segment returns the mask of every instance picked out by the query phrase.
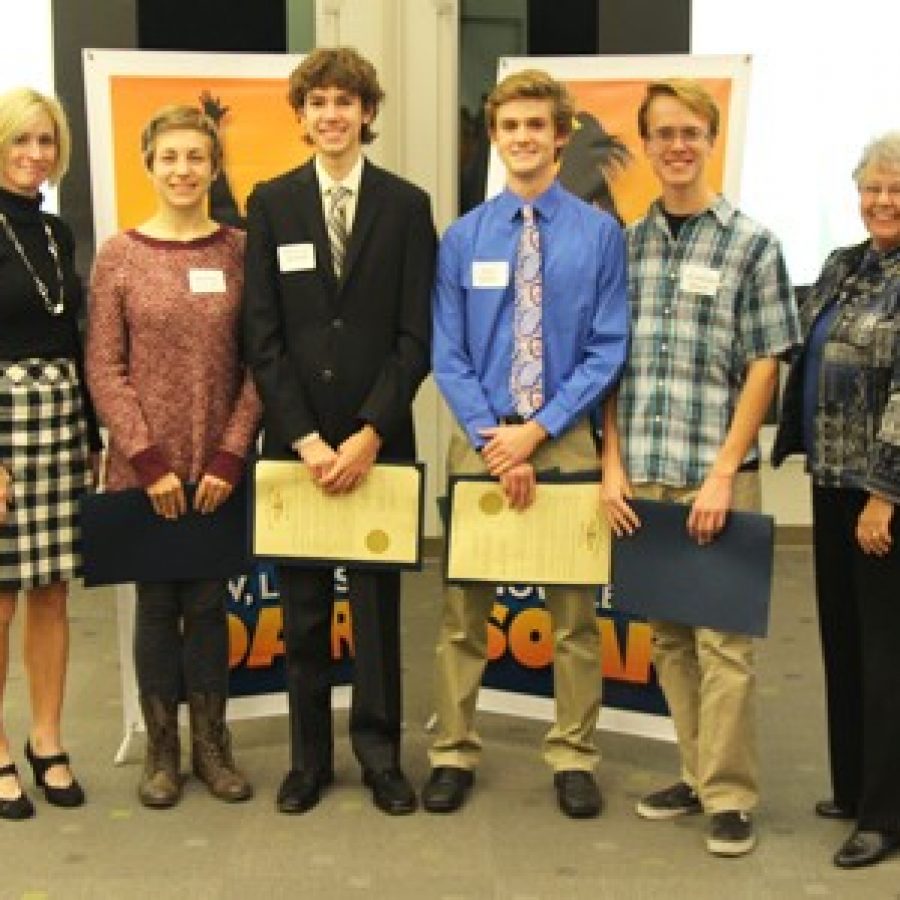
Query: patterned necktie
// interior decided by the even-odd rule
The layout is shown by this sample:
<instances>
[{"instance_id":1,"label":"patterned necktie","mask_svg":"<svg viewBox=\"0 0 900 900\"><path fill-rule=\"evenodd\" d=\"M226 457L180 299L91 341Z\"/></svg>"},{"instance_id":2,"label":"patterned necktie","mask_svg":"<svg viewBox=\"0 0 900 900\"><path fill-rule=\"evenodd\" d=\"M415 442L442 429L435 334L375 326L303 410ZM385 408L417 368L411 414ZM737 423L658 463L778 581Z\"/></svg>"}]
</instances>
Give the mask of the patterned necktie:
<instances>
[{"instance_id":1,"label":"patterned necktie","mask_svg":"<svg viewBox=\"0 0 900 900\"><path fill-rule=\"evenodd\" d=\"M525 418L530 417L543 406L542 351L542 282L540 240L533 208L527 204L522 207L523 222L516 262L513 337L513 352L510 387L517 413Z\"/></svg>"},{"instance_id":2,"label":"patterned necktie","mask_svg":"<svg viewBox=\"0 0 900 900\"><path fill-rule=\"evenodd\" d=\"M338 279L341 277L348 239L346 203L352 192L349 188L342 185L336 185L329 190L330 202L327 219L327 227L332 259L335 274Z\"/></svg>"}]
</instances>

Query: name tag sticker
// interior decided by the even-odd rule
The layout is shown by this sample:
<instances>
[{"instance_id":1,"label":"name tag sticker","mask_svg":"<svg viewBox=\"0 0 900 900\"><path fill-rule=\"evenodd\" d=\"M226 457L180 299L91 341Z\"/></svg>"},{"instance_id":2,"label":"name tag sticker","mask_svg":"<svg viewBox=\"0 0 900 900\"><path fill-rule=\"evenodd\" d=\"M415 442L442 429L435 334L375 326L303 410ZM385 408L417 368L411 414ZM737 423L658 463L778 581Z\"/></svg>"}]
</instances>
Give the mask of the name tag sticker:
<instances>
[{"instance_id":1,"label":"name tag sticker","mask_svg":"<svg viewBox=\"0 0 900 900\"><path fill-rule=\"evenodd\" d=\"M680 291L707 296L713 296L717 293L721 280L721 271L701 265L695 264L682 264L680 271Z\"/></svg>"},{"instance_id":2,"label":"name tag sticker","mask_svg":"<svg viewBox=\"0 0 900 900\"><path fill-rule=\"evenodd\" d=\"M189 272L189 287L192 294L224 294L226 290L225 273L219 269L201 269L191 268Z\"/></svg>"},{"instance_id":3,"label":"name tag sticker","mask_svg":"<svg viewBox=\"0 0 900 900\"><path fill-rule=\"evenodd\" d=\"M315 269L315 245L309 242L281 245L277 249L279 269L282 273L287 273L299 271L309 271Z\"/></svg>"},{"instance_id":4,"label":"name tag sticker","mask_svg":"<svg viewBox=\"0 0 900 900\"><path fill-rule=\"evenodd\" d=\"M509 261L472 261L472 283L474 288L503 288L509 285Z\"/></svg>"}]
</instances>

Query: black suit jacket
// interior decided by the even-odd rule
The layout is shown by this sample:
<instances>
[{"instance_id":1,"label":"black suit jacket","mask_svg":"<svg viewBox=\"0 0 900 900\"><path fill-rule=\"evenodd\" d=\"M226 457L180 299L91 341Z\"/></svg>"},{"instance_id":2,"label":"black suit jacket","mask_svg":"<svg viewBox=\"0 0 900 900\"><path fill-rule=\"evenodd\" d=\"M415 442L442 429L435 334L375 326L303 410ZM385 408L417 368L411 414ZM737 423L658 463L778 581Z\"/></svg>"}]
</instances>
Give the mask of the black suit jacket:
<instances>
[{"instance_id":1,"label":"black suit jacket","mask_svg":"<svg viewBox=\"0 0 900 900\"><path fill-rule=\"evenodd\" d=\"M256 187L247 202L248 234L245 265L244 328L246 354L264 403L264 455L277 458L295 457L290 444L314 430L334 447L368 422L383 439L380 458L414 459L415 451L411 404L430 363L430 295L435 264L436 238L427 193L365 160L341 281L335 279L316 170L311 162ZM314 246L314 266L300 271L281 271L278 247L306 244Z\"/></svg>"}]
</instances>

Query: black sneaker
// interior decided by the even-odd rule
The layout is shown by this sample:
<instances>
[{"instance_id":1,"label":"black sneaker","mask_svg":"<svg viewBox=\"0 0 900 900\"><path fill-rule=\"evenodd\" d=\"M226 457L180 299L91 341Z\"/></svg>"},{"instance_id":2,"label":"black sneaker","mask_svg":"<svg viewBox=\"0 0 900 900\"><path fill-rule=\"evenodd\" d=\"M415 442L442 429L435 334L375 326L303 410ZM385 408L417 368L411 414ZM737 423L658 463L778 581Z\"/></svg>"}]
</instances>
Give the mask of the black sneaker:
<instances>
[{"instance_id":1,"label":"black sneaker","mask_svg":"<svg viewBox=\"0 0 900 900\"><path fill-rule=\"evenodd\" d=\"M711 825L709 834L707 838L707 850L714 855L733 857L740 856L748 853L755 847L756 837L751 817L748 812L733 810L713 814L711 818Z\"/></svg>"},{"instance_id":2,"label":"black sneaker","mask_svg":"<svg viewBox=\"0 0 900 900\"><path fill-rule=\"evenodd\" d=\"M702 806L697 793L684 782L679 782L674 785L643 797L636 806L636 813L643 818L651 820L665 820L688 814L696 814L702 812Z\"/></svg>"}]
</instances>

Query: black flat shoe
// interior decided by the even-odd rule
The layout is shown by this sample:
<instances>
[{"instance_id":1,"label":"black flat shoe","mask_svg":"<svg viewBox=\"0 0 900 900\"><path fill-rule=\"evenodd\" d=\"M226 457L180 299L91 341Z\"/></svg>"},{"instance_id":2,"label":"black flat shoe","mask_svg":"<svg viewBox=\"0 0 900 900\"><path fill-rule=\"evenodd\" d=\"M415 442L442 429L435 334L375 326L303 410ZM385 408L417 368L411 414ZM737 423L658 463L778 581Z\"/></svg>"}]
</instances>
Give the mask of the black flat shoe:
<instances>
[{"instance_id":1,"label":"black flat shoe","mask_svg":"<svg viewBox=\"0 0 900 900\"><path fill-rule=\"evenodd\" d=\"M399 768L374 772L370 770L363 771L363 783L371 789L374 804L381 810L390 815L401 815L413 813L417 807L417 798L414 790L405 775Z\"/></svg>"},{"instance_id":2,"label":"black flat shoe","mask_svg":"<svg viewBox=\"0 0 900 900\"><path fill-rule=\"evenodd\" d=\"M848 809L841 806L831 799L817 801L814 808L815 814L821 818L839 820L851 820L855 819L855 813Z\"/></svg>"},{"instance_id":3,"label":"black flat shoe","mask_svg":"<svg viewBox=\"0 0 900 900\"><path fill-rule=\"evenodd\" d=\"M838 867L847 869L863 867L873 865L881 861L900 845L900 835L890 832L855 830L834 856L834 864Z\"/></svg>"},{"instance_id":4,"label":"black flat shoe","mask_svg":"<svg viewBox=\"0 0 900 900\"><path fill-rule=\"evenodd\" d=\"M559 806L563 813L571 818L591 818L600 814L602 807L602 797L593 775L589 772L581 770L567 770L556 772L554 776L554 785L556 789Z\"/></svg>"},{"instance_id":5,"label":"black flat shoe","mask_svg":"<svg viewBox=\"0 0 900 900\"><path fill-rule=\"evenodd\" d=\"M29 739L25 745L25 755L32 768L36 787L42 788L47 802L58 807L69 808L79 807L85 803L85 796L82 788L73 775L69 785L62 787L53 786L46 783L45 778L47 771L52 767L58 765L69 767L70 761L68 754L63 752L46 757L35 755Z\"/></svg>"},{"instance_id":6,"label":"black flat shoe","mask_svg":"<svg viewBox=\"0 0 900 900\"><path fill-rule=\"evenodd\" d=\"M279 812L287 814L300 814L313 808L320 801L322 789L333 782L333 773L323 773L318 775L306 770L292 769L284 778L277 794L276 805Z\"/></svg>"},{"instance_id":7,"label":"black flat shoe","mask_svg":"<svg viewBox=\"0 0 900 900\"><path fill-rule=\"evenodd\" d=\"M21 789L18 797L11 799L0 799L0 819L13 820L24 820L32 817L36 814L34 807L27 795ZM18 780L18 773L15 765L11 763L0 767L0 777L12 776Z\"/></svg>"},{"instance_id":8,"label":"black flat shoe","mask_svg":"<svg viewBox=\"0 0 900 900\"><path fill-rule=\"evenodd\" d=\"M422 794L423 807L428 811L434 813L451 813L459 809L464 803L469 790L474 782L474 774L471 770L450 766L438 766L433 769L428 780L423 789Z\"/></svg>"}]
</instances>

